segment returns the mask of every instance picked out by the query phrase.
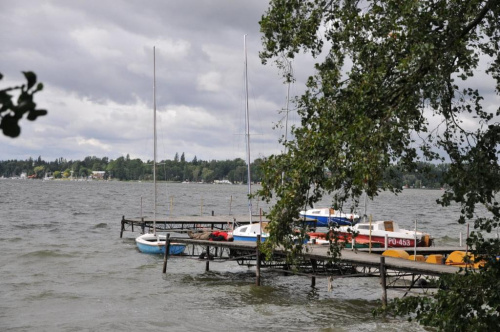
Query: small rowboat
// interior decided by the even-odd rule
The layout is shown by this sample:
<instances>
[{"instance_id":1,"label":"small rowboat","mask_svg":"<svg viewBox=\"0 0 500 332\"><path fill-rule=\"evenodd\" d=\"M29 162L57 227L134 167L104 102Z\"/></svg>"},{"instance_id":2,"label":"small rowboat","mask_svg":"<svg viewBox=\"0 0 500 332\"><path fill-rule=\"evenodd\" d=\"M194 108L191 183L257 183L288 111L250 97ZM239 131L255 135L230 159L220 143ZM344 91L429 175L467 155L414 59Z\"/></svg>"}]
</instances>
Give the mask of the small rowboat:
<instances>
[{"instance_id":1,"label":"small rowboat","mask_svg":"<svg viewBox=\"0 0 500 332\"><path fill-rule=\"evenodd\" d=\"M166 240L166 236L148 233L140 236L136 238L136 243L138 248L142 253L153 254L165 254ZM169 250L169 255L178 255L183 254L186 247L186 244L176 243L170 243Z\"/></svg>"}]
</instances>

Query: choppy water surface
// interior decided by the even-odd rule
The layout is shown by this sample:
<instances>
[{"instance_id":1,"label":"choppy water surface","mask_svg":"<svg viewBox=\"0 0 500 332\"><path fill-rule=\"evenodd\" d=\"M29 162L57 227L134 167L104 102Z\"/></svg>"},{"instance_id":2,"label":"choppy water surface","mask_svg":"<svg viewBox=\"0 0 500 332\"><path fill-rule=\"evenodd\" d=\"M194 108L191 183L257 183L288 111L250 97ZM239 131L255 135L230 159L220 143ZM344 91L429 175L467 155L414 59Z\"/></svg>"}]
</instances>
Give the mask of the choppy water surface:
<instances>
[{"instance_id":1,"label":"choppy water surface","mask_svg":"<svg viewBox=\"0 0 500 332\"><path fill-rule=\"evenodd\" d=\"M262 286L256 288L254 270L229 262L210 265L211 272L205 272L205 263L192 258L174 258L169 261L167 275L161 274L162 258L139 253L133 240L138 233L125 232L123 240L119 238L121 216L136 217L141 215L141 196L143 215L152 215L152 183L0 180L0 331L78 331L82 330L103 331L151 331L161 329L168 331L258 331L262 329L273 331L422 331L418 325L399 320L373 318L371 312L378 304L381 292L377 278L354 278L335 281L332 293L328 291L326 278L317 279L315 288L310 288L310 279L263 271ZM429 231L436 239L438 244L458 244L459 234L465 227L455 224L456 211L439 207L435 202L442 192L426 190L408 190L397 196L385 192L368 206L368 213L379 219L384 218L396 220L404 227L412 228L417 218L419 229ZM183 184L158 185L161 214L173 207L170 213L179 215L220 214L236 213L243 214L247 211L246 186Z\"/></svg>"}]
</instances>

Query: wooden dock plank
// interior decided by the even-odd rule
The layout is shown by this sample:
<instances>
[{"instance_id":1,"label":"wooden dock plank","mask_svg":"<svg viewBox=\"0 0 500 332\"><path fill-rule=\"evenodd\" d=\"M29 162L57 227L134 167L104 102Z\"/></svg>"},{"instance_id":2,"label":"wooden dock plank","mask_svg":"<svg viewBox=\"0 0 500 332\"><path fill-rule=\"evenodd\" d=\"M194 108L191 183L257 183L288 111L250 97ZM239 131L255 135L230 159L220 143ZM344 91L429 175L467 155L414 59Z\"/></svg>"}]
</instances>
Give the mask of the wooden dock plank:
<instances>
[{"instance_id":1,"label":"wooden dock plank","mask_svg":"<svg viewBox=\"0 0 500 332\"><path fill-rule=\"evenodd\" d=\"M438 276L442 274L452 274L458 272L459 268L455 266L441 265L409 260L400 258L390 257L385 257L385 263L387 269L418 274ZM353 251L349 249L344 249L342 252L342 260L345 262L360 266L371 267L380 267L380 255L378 254L359 251ZM328 248L321 247L319 248L314 248L305 256L315 259L329 259L327 254Z\"/></svg>"},{"instance_id":2,"label":"wooden dock plank","mask_svg":"<svg viewBox=\"0 0 500 332\"><path fill-rule=\"evenodd\" d=\"M426 275L437 276L444 274L451 274L459 272L459 268L455 266L433 264L392 257L385 257L385 261L386 269L403 272ZM255 251L257 247L255 242L245 241L234 241L230 242L224 241L216 241L198 240L186 238L173 237L169 239L173 242L215 247L221 247L233 249L242 249L251 251ZM380 268L380 254L374 253L370 253L358 250L354 251L350 249L344 249L342 252L342 262L352 264L358 266ZM324 246L309 246L309 251L304 253L305 259L327 260L331 258L328 253L328 247ZM277 248L276 252L285 254ZM447 252L454 251L448 247ZM444 252L445 248L440 249Z\"/></svg>"}]
</instances>

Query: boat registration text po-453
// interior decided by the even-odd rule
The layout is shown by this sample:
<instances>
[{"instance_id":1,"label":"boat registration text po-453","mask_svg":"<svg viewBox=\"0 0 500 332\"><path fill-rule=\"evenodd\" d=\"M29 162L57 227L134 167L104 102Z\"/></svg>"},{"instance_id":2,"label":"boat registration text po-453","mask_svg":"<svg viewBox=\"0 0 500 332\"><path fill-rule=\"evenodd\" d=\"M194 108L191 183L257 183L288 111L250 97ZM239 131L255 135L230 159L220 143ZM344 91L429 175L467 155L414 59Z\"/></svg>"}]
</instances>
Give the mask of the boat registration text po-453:
<instances>
[{"instance_id":1,"label":"boat registration text po-453","mask_svg":"<svg viewBox=\"0 0 500 332\"><path fill-rule=\"evenodd\" d=\"M412 240L408 239L394 238L388 238L388 245L391 246L398 246L407 247L412 245Z\"/></svg>"}]
</instances>

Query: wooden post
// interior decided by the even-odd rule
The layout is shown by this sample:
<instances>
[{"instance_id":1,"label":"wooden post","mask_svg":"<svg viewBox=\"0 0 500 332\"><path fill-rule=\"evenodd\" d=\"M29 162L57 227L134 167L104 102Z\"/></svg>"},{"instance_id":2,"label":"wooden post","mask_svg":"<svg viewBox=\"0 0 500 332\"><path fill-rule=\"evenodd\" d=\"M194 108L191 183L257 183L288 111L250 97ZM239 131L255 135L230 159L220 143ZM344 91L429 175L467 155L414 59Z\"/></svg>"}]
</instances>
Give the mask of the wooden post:
<instances>
[{"instance_id":1,"label":"wooden post","mask_svg":"<svg viewBox=\"0 0 500 332\"><path fill-rule=\"evenodd\" d=\"M257 240L256 245L257 243L256 254L256 286L260 286L261 282L260 281L261 276L260 273L260 268L261 264L259 247L261 240L261 236L259 233L257 236Z\"/></svg>"},{"instance_id":2,"label":"wooden post","mask_svg":"<svg viewBox=\"0 0 500 332\"><path fill-rule=\"evenodd\" d=\"M205 271L208 272L209 270L209 266L210 252L210 248L208 245L206 248L206 267Z\"/></svg>"},{"instance_id":3,"label":"wooden post","mask_svg":"<svg viewBox=\"0 0 500 332\"><path fill-rule=\"evenodd\" d=\"M125 226L125 220L124 216L122 216L121 225L120 237L121 239L125 228L124 224Z\"/></svg>"},{"instance_id":4,"label":"wooden post","mask_svg":"<svg viewBox=\"0 0 500 332\"><path fill-rule=\"evenodd\" d=\"M382 290L382 306L384 309L387 305L387 295L386 278L385 259L385 257L384 256L380 256L380 274Z\"/></svg>"},{"instance_id":5,"label":"wooden post","mask_svg":"<svg viewBox=\"0 0 500 332\"><path fill-rule=\"evenodd\" d=\"M466 241L466 258L467 256L469 247L468 249L468 246L469 230L469 224L467 224L467 228Z\"/></svg>"},{"instance_id":6,"label":"wooden post","mask_svg":"<svg viewBox=\"0 0 500 332\"><path fill-rule=\"evenodd\" d=\"M415 219L415 223L414 240L414 261L416 261L417 249L417 219Z\"/></svg>"},{"instance_id":7,"label":"wooden post","mask_svg":"<svg viewBox=\"0 0 500 332\"><path fill-rule=\"evenodd\" d=\"M316 278L315 275L317 268L317 260L315 259L311 259L311 262L313 271L313 275L311 279L311 287L315 287Z\"/></svg>"},{"instance_id":8,"label":"wooden post","mask_svg":"<svg viewBox=\"0 0 500 332\"><path fill-rule=\"evenodd\" d=\"M141 219L142 223L141 222L142 233L140 234L145 234L145 224L143 216Z\"/></svg>"},{"instance_id":9,"label":"wooden post","mask_svg":"<svg viewBox=\"0 0 500 332\"><path fill-rule=\"evenodd\" d=\"M167 265L168 256L170 247L170 241L169 236L170 238L170 233L167 233L166 238L165 250L164 259L163 269L163 273L166 273Z\"/></svg>"},{"instance_id":10,"label":"wooden post","mask_svg":"<svg viewBox=\"0 0 500 332\"><path fill-rule=\"evenodd\" d=\"M370 213L369 220L369 252L371 255L372 243L372 216Z\"/></svg>"}]
</instances>

